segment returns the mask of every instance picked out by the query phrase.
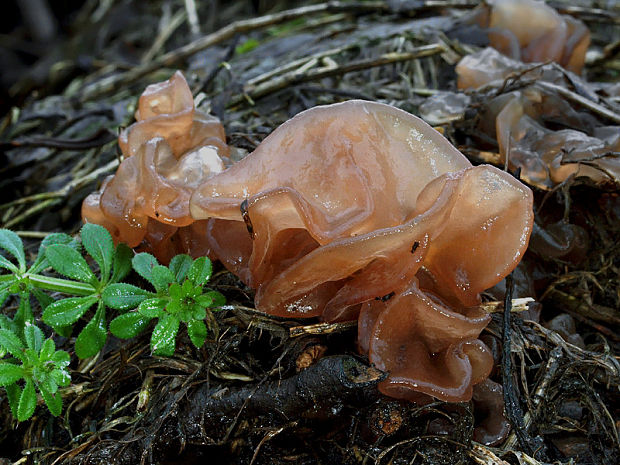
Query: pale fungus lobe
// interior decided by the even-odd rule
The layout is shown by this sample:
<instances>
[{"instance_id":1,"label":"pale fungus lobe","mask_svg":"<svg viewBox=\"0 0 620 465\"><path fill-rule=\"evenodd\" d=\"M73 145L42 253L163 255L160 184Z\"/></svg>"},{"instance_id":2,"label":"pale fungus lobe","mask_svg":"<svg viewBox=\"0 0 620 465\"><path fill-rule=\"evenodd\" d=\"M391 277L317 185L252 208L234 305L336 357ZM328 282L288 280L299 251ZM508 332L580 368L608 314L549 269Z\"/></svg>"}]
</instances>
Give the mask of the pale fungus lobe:
<instances>
[{"instance_id":1,"label":"pale fungus lobe","mask_svg":"<svg viewBox=\"0 0 620 465\"><path fill-rule=\"evenodd\" d=\"M119 137L119 145L124 157L115 175L107 178L99 191L88 196L82 205L82 216L85 222L101 224L109 230L116 242L123 242L153 253L164 263L177 253L188 252L195 256L203 255L208 251L202 247L206 222L196 224L189 212L189 198L196 187L204 180L224 170L224 160L228 154L223 127L218 120L195 109L192 95L184 76L178 71L167 81L148 86L140 98L136 115L137 122L122 131Z\"/></svg>"},{"instance_id":2,"label":"pale fungus lobe","mask_svg":"<svg viewBox=\"0 0 620 465\"><path fill-rule=\"evenodd\" d=\"M583 22L566 15L562 15L542 1L536 0L489 0L477 10L473 20L480 26L486 29L490 45L508 57L526 62L539 62L554 61L568 70L579 74L583 68L586 52L590 43L590 32Z\"/></svg>"},{"instance_id":3,"label":"pale fungus lobe","mask_svg":"<svg viewBox=\"0 0 620 465\"><path fill-rule=\"evenodd\" d=\"M493 83L501 88L505 79L512 75L527 83L515 90L490 97L485 96L478 107L479 114L477 130L497 139L499 151L503 162L507 161L512 170L520 169L522 178L531 185L547 190L566 181L570 177L584 177L596 184L609 184L620 185L620 132L617 126L604 126L591 114L571 105L557 90L567 86L585 89L597 98L589 85L576 76L568 74L551 65L539 66L526 65L501 55L493 49L488 48L463 58L456 67L459 88L476 88ZM614 92L612 88L606 87L604 92Z\"/></svg>"},{"instance_id":4,"label":"pale fungus lobe","mask_svg":"<svg viewBox=\"0 0 620 465\"><path fill-rule=\"evenodd\" d=\"M359 346L376 366L390 374L379 388L390 396L414 400L430 396L447 401L461 401L471 399L473 386L487 377L493 365L492 355L478 337L490 318L477 308L480 292L498 283L517 265L527 246L533 220L531 191L508 173L487 165L474 166L440 134L418 118L387 105L357 100L306 110L275 130L247 157L221 173L207 179L194 192L189 203L192 218L206 222L206 249L256 291L256 309L279 316L300 317L320 316L325 321L359 320Z\"/></svg>"}]
</instances>

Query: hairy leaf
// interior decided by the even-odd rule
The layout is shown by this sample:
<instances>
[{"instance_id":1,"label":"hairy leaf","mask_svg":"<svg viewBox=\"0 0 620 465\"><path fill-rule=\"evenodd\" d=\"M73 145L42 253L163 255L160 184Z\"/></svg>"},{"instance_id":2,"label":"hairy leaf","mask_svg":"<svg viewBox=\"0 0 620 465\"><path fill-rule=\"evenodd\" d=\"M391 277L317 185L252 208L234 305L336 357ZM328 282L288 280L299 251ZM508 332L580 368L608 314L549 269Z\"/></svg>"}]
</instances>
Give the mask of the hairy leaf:
<instances>
[{"instance_id":1,"label":"hairy leaf","mask_svg":"<svg viewBox=\"0 0 620 465\"><path fill-rule=\"evenodd\" d=\"M17 411L17 417L18 421L24 421L28 419L33 415L36 405L37 398L34 384L32 380L28 379L26 383L25 387L20 396Z\"/></svg>"},{"instance_id":2,"label":"hairy leaf","mask_svg":"<svg viewBox=\"0 0 620 465\"><path fill-rule=\"evenodd\" d=\"M23 367L20 365L16 365L4 362L0 362L0 386L6 386L16 382L23 377L24 373Z\"/></svg>"},{"instance_id":3,"label":"hairy leaf","mask_svg":"<svg viewBox=\"0 0 620 465\"><path fill-rule=\"evenodd\" d=\"M110 275L111 270L114 257L114 244L110 233L103 227L97 224L87 223L82 228L80 234L82 242L84 248L100 267L102 281L107 281Z\"/></svg>"},{"instance_id":4,"label":"hairy leaf","mask_svg":"<svg viewBox=\"0 0 620 465\"><path fill-rule=\"evenodd\" d=\"M156 258L150 254L146 253L139 253L133 257L132 262L133 267L136 272L145 279L155 286L152 279L152 271L154 267L158 265Z\"/></svg>"},{"instance_id":5,"label":"hairy leaf","mask_svg":"<svg viewBox=\"0 0 620 465\"><path fill-rule=\"evenodd\" d=\"M151 349L154 354L165 356L172 356L175 350L176 338L180 323L179 319L173 315L167 315L161 318L153 331L151 339Z\"/></svg>"},{"instance_id":6,"label":"hairy leaf","mask_svg":"<svg viewBox=\"0 0 620 465\"><path fill-rule=\"evenodd\" d=\"M136 312L130 312L116 317L110 324L110 331L117 337L125 339L135 337L145 329L151 319Z\"/></svg>"},{"instance_id":7,"label":"hairy leaf","mask_svg":"<svg viewBox=\"0 0 620 465\"><path fill-rule=\"evenodd\" d=\"M90 283L94 282L96 278L86 261L79 252L68 245L62 244L55 244L50 246L46 250L46 257L55 271L67 277L81 281Z\"/></svg>"},{"instance_id":8,"label":"hairy leaf","mask_svg":"<svg viewBox=\"0 0 620 465\"><path fill-rule=\"evenodd\" d=\"M197 285L203 285L210 279L212 271L212 265L210 260L206 257L198 257L192 264L187 274L187 278Z\"/></svg>"},{"instance_id":9,"label":"hairy leaf","mask_svg":"<svg viewBox=\"0 0 620 465\"><path fill-rule=\"evenodd\" d=\"M109 284L102 294L103 301L108 307L120 310L126 310L134 308L150 295L152 293L133 285L122 283Z\"/></svg>"},{"instance_id":10,"label":"hairy leaf","mask_svg":"<svg viewBox=\"0 0 620 465\"><path fill-rule=\"evenodd\" d=\"M193 262L192 258L188 255L184 254L179 254L172 258L169 265L169 269L171 270L175 277L175 282L181 282L185 279L190 268Z\"/></svg>"},{"instance_id":11,"label":"hairy leaf","mask_svg":"<svg viewBox=\"0 0 620 465\"><path fill-rule=\"evenodd\" d=\"M16 233L12 231L5 229L0 229L0 248L4 250L11 255L17 259L19 266L20 270L25 271L26 267L26 261L25 254L22 241Z\"/></svg>"},{"instance_id":12,"label":"hairy leaf","mask_svg":"<svg viewBox=\"0 0 620 465\"><path fill-rule=\"evenodd\" d=\"M77 321L97 300L97 298L93 296L88 296L86 297L78 297L59 300L49 305L43 312L43 321L53 327L59 327L71 325Z\"/></svg>"},{"instance_id":13,"label":"hairy leaf","mask_svg":"<svg viewBox=\"0 0 620 465\"><path fill-rule=\"evenodd\" d=\"M204 321L200 320L192 320L187 323L188 333L190 339L194 345L198 348L203 346L207 336L207 329Z\"/></svg>"}]
</instances>

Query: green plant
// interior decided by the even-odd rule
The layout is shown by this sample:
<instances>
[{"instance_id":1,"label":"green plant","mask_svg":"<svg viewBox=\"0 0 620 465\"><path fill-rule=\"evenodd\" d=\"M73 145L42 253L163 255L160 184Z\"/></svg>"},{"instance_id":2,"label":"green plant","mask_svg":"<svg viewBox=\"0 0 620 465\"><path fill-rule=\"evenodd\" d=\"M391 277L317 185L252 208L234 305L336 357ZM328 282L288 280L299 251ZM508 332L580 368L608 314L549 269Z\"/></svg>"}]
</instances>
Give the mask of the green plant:
<instances>
[{"instance_id":1,"label":"green plant","mask_svg":"<svg viewBox=\"0 0 620 465\"><path fill-rule=\"evenodd\" d=\"M119 338L131 338L141 333L153 318L158 320L151 337L151 348L154 354L170 356L175 352L176 338L181 322L185 323L191 341L198 349L205 343L208 328L217 334L217 325L209 308L224 305L225 299L219 292L203 288L211 277L212 267L208 258L202 257L192 260L188 255L178 255L172 259L168 267L159 265L154 257L147 253L139 253L132 259L133 269L154 286L155 292L149 292L129 284L112 284L104 291L103 300L109 307L124 311L136 309L117 317L110 323L110 331Z\"/></svg>"},{"instance_id":2,"label":"green plant","mask_svg":"<svg viewBox=\"0 0 620 465\"><path fill-rule=\"evenodd\" d=\"M68 368L70 354L57 350L51 338L44 340L43 331L37 326L31 305L31 297L36 298L42 309L42 320L60 335L69 336L74 325L94 306L95 311L75 340L75 353L80 358L92 357L101 350L107 338L106 307L126 312L111 321L110 330L120 338L129 338L137 335L154 319L158 320L150 340L154 354L172 356L176 346L176 338L181 322L186 324L190 339L197 348L203 346L209 329L217 335L217 325L211 309L225 304L224 296L217 292L203 287L211 277L211 262L205 256L192 260L187 254L174 257L168 267L160 265L154 257L145 253L136 254L123 243L115 247L108 231L100 226L86 223L80 232L81 242L65 234L51 234L43 240L33 264L28 268L23 244L18 235L6 229L0 229L0 248L7 256L0 254L0 268L7 272L0 276L0 307L12 294L17 296L18 306L13 318L0 312L0 385L5 387L13 415L21 421L31 417L37 404L37 389L52 414L59 415L62 409L62 400L57 388L70 384ZM132 268L154 286L155 293L133 285L119 282L129 274ZM96 271L91 268L83 255L82 248L99 267ZM44 291L58 292L71 296L57 300ZM65 278L52 277L45 271L50 269Z\"/></svg>"},{"instance_id":3,"label":"green plant","mask_svg":"<svg viewBox=\"0 0 620 465\"><path fill-rule=\"evenodd\" d=\"M67 386L70 382L70 375L67 370L70 360L69 354L61 350L57 351L52 338L45 339L42 330L36 326L26 322L23 333L23 340L9 329L0 329L0 345L13 356L5 360L0 361L0 385L5 387L13 416L20 421L24 421L33 415L37 402L36 391L39 391L50 412L56 416L60 415L62 408L62 398L57 389L61 386ZM23 389L17 384L21 380L25 381Z\"/></svg>"},{"instance_id":4,"label":"green plant","mask_svg":"<svg viewBox=\"0 0 620 465\"><path fill-rule=\"evenodd\" d=\"M67 336L71 333L72 326L95 304L97 309L93 317L80 333L75 342L76 355L81 358L93 356L103 347L107 336L105 309L101 295L108 284L116 282L125 277L131 269L131 257L133 253L126 245L122 244L115 248L110 235L103 227L92 224L85 224L81 231L81 244L65 234L54 234L49 236L42 242L37 258L30 268L26 268L26 259L22 241L14 232L7 230L0 230L0 247L17 260L17 265L0 255L0 265L10 273L0 276L0 299L3 303L11 293L19 294L19 307L13 321L19 334L26 322L34 323L30 301L31 294L37 299L43 309L43 321L49 325L59 334ZM99 266L99 277L93 272L80 252L81 245ZM75 296L56 301L41 290L55 291ZM41 274L44 270L50 266L59 274L72 279L63 279ZM3 316L0 322L0 327L8 325L7 318Z\"/></svg>"}]
</instances>

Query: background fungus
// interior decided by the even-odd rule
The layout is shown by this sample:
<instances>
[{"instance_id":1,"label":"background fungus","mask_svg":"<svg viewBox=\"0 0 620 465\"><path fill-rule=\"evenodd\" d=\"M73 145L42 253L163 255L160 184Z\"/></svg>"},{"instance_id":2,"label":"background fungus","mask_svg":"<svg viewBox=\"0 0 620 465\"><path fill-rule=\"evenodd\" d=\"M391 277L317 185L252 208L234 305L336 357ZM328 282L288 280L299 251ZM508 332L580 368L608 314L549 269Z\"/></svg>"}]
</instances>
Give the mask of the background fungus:
<instances>
[{"instance_id":1,"label":"background fungus","mask_svg":"<svg viewBox=\"0 0 620 465\"><path fill-rule=\"evenodd\" d=\"M593 91L600 90L601 94L617 95L617 90L608 85L601 85L601 89L593 88L576 76L565 72L555 65L532 67L503 56L489 47L477 53L464 57L456 67L459 88L478 88L495 82L501 88L510 87L496 81L511 82L511 78L524 81L523 85L516 85L518 89L498 94L484 95L478 125L481 131L496 139L503 160L507 159L512 169L520 168L524 181L543 189L548 189L565 181L570 177L585 177L598 184L620 184L620 133L617 126L609 126L607 121L600 121L579 107L570 105L557 91L559 85L569 84L583 90L591 101L596 102L600 97ZM484 87L478 91L484 93Z\"/></svg>"},{"instance_id":2,"label":"background fungus","mask_svg":"<svg viewBox=\"0 0 620 465\"><path fill-rule=\"evenodd\" d=\"M526 62L539 62L554 61L571 71L579 74L583 68L586 52L590 43L590 32L583 22L566 15L561 15L555 10L541 1L533 0L489 0L473 16L472 20L487 30L490 45L506 56Z\"/></svg>"},{"instance_id":3,"label":"background fungus","mask_svg":"<svg viewBox=\"0 0 620 465\"><path fill-rule=\"evenodd\" d=\"M151 252L166 263L175 253L185 252L195 256L205 255L208 251L202 247L202 237L206 223L196 223L189 213L189 197L201 181L224 169L223 158L227 159L228 154L223 127L218 120L195 109L192 95L186 80L180 72L176 72L169 80L148 86L140 98L135 116L137 122L122 131L119 137L119 145L124 157L115 175L107 178L99 191L87 196L82 207L83 221L101 224L109 230L115 240Z\"/></svg>"}]
</instances>

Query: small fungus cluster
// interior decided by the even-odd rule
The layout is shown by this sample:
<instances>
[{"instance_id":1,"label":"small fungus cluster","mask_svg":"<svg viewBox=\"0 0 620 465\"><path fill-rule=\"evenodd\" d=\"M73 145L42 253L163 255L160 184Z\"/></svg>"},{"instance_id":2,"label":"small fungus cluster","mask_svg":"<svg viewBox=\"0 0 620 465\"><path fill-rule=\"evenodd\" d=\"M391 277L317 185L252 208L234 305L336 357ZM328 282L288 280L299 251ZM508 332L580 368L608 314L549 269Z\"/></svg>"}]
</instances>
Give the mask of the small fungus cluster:
<instances>
[{"instance_id":1,"label":"small fungus cluster","mask_svg":"<svg viewBox=\"0 0 620 465\"><path fill-rule=\"evenodd\" d=\"M192 94L183 75L178 71L167 81L148 86L140 98L135 117L137 122L121 132L118 142L124 157L115 175L107 178L99 191L88 195L82 206L83 221L100 224L107 228L115 240L154 254L160 261L167 262L177 253L189 253L195 257L208 254L203 247L204 222L196 222L189 213L189 199L196 187L209 177L224 170L224 160L228 160L229 151L221 123L214 117L195 110Z\"/></svg>"},{"instance_id":2,"label":"small fungus cluster","mask_svg":"<svg viewBox=\"0 0 620 465\"><path fill-rule=\"evenodd\" d=\"M504 56L490 47L479 52L465 57L456 66L459 88L464 89L476 88L517 75L527 83L518 89L485 99L480 108L479 129L497 140L500 154L509 160L512 169L521 168L522 176L531 184L547 189L561 183L571 176L586 177L597 184L610 183L620 184L620 132L617 126L607 126L600 123L595 117L579 108L574 108L556 89L566 81L582 89L588 89L588 84L573 75L569 77L555 66L547 65L534 68ZM614 88L608 87L605 92L614 92Z\"/></svg>"},{"instance_id":3,"label":"small fungus cluster","mask_svg":"<svg viewBox=\"0 0 620 465\"><path fill-rule=\"evenodd\" d=\"M511 175L489 165L474 166L440 134L417 117L387 105L359 100L308 109L277 128L248 156L226 169L220 158L227 153L220 124L194 110L186 82L177 74L167 83L149 87L141 99L136 124L121 135L121 146L126 157L115 176L84 202L84 219L105 225L121 241L155 250L168 246L170 239L190 227L194 250L203 250L256 290L255 308L273 315L295 317L319 317L325 321L359 320L359 346L376 366L390 374L380 385L381 392L400 399L462 401L471 399L473 386L487 378L494 364L490 350L477 338L490 319L478 306L481 292L499 282L517 265L527 246L533 222L531 191Z\"/></svg>"},{"instance_id":4,"label":"small fungus cluster","mask_svg":"<svg viewBox=\"0 0 620 465\"><path fill-rule=\"evenodd\" d=\"M583 22L566 15L561 15L542 1L536 0L487 0L475 13L471 20L486 29L490 45L508 57L525 62L539 62L554 61L569 70L579 74L583 68L586 52L590 43L590 32Z\"/></svg>"}]
</instances>

